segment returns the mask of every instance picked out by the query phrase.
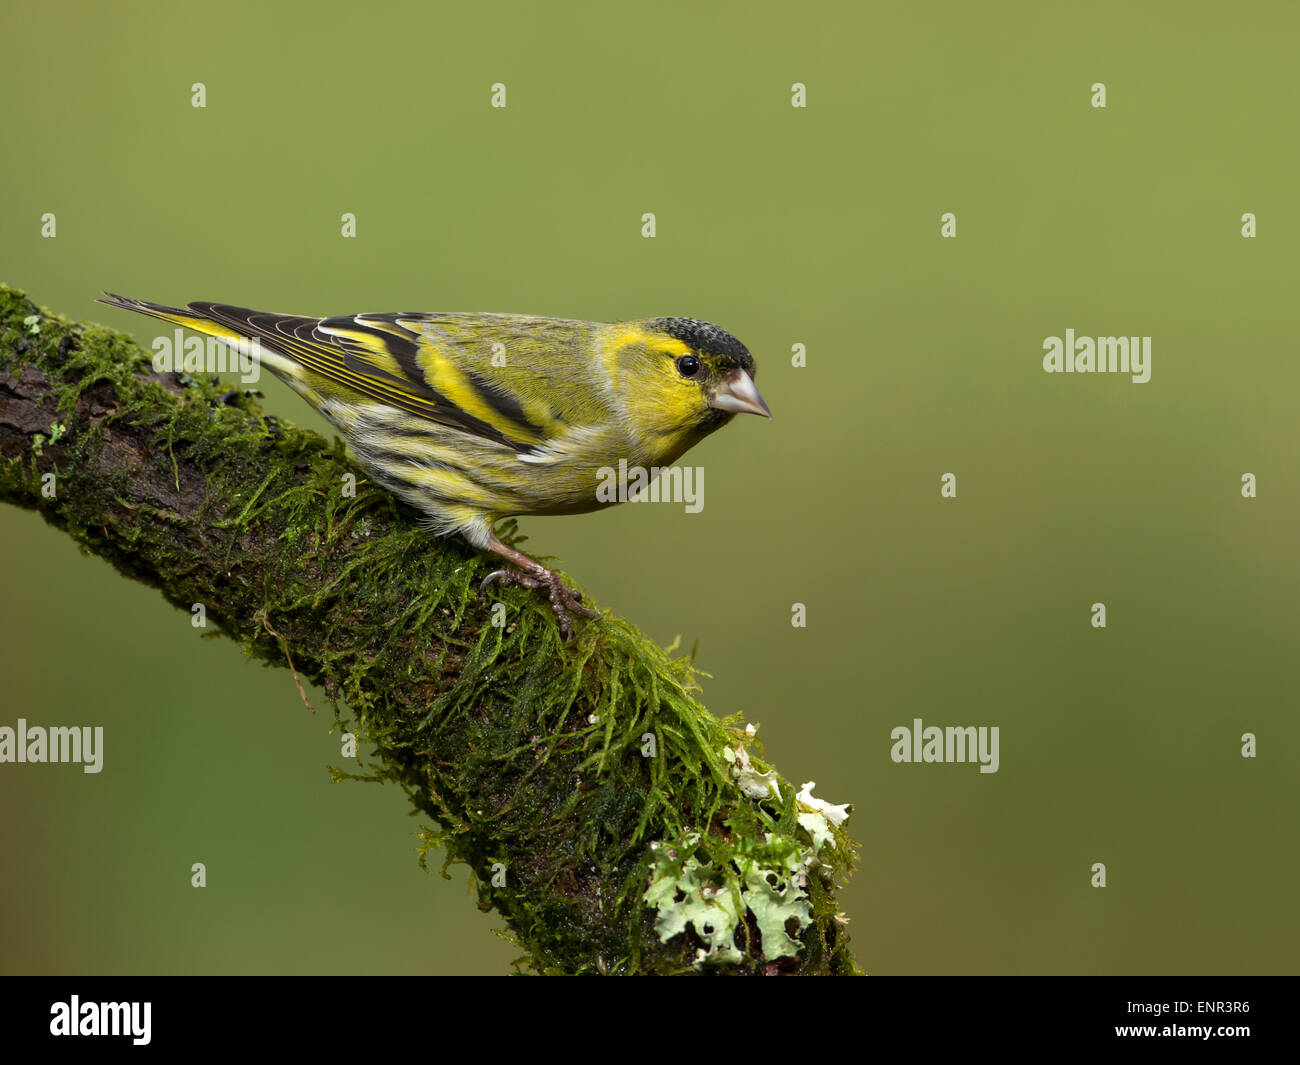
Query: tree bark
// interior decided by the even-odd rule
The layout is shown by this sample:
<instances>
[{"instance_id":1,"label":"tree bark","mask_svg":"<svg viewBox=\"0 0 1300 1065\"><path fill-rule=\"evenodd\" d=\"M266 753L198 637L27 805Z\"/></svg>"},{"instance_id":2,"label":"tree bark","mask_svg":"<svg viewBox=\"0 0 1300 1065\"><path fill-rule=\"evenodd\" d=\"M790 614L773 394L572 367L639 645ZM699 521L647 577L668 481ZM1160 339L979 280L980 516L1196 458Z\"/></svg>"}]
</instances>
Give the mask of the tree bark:
<instances>
[{"instance_id":1,"label":"tree bark","mask_svg":"<svg viewBox=\"0 0 1300 1065\"><path fill-rule=\"evenodd\" d=\"M577 624L577 638L563 645L546 602L528 589L478 590L495 563L458 540L433 539L421 529L417 515L359 474L338 444L263 416L252 394L205 374L160 373L128 336L43 312L18 291L0 286L0 500L32 509L131 578L146 582L187 613L196 605L251 656L293 668L295 677L321 686L350 730L377 746L379 778L398 782L433 823L425 838L476 875L481 908L500 911L532 970L544 973L855 973L834 891L855 857L840 814L780 779L751 749L752 732L713 718L696 699L692 668L613 616Z\"/></svg>"}]
</instances>

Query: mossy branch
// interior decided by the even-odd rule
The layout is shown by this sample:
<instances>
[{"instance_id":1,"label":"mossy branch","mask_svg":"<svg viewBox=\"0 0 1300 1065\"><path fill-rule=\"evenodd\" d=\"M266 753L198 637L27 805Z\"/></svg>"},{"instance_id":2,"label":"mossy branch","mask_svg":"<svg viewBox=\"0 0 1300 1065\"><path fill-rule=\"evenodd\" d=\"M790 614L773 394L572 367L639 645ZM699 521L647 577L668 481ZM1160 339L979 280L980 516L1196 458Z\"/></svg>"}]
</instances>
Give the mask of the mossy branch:
<instances>
[{"instance_id":1,"label":"mossy branch","mask_svg":"<svg viewBox=\"0 0 1300 1065\"><path fill-rule=\"evenodd\" d=\"M855 973L834 895L854 856L841 809L796 791L750 750L753 732L713 718L697 700L693 668L614 616L579 624L576 640L564 646L546 602L523 588L480 593L480 579L496 564L457 540L434 540L422 530L415 514L358 475L354 493L343 490L354 470L340 445L262 415L252 395L207 377L155 373L147 355L126 335L55 316L0 285L0 500L32 509L129 576L152 585L188 613L196 603L251 656L290 668L328 693L342 726L375 745L381 767L373 777L398 782L432 822L421 855L440 844L447 865L463 861L476 877L481 908L500 911L530 968L543 973Z\"/></svg>"}]
</instances>

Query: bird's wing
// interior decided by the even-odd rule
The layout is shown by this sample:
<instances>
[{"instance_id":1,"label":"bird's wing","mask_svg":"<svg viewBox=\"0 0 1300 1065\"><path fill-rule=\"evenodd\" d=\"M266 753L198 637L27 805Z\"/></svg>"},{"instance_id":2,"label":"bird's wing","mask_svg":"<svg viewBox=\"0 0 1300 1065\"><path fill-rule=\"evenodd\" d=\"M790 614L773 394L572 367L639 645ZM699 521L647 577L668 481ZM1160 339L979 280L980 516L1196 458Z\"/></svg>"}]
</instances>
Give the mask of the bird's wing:
<instances>
[{"instance_id":1,"label":"bird's wing","mask_svg":"<svg viewBox=\"0 0 1300 1065\"><path fill-rule=\"evenodd\" d=\"M623 399L611 385L599 350L605 325L539 316L474 313L442 313L360 317L394 319L394 325L420 336L419 366L429 386L459 402L474 403L481 398L500 416L536 428L542 445L568 436L572 430L603 426L614 419Z\"/></svg>"},{"instance_id":2,"label":"bird's wing","mask_svg":"<svg viewBox=\"0 0 1300 1065\"><path fill-rule=\"evenodd\" d=\"M553 444L610 421L615 405L608 388L593 380L589 352L595 324L523 315L391 313L320 318L258 311L220 303L196 300L183 309L108 294L101 302L146 314L232 342L254 338L276 357L265 357L265 365L307 394L349 402L365 397L523 454L543 453Z\"/></svg>"},{"instance_id":3,"label":"bird's wing","mask_svg":"<svg viewBox=\"0 0 1300 1065\"><path fill-rule=\"evenodd\" d=\"M310 376L340 387L343 394L367 397L493 443L518 450L536 446L549 438L544 426L531 421L511 393L493 387L467 367L457 368L455 359L442 359L426 338L403 321L420 316L393 314L364 314L321 319L256 311L229 305L195 301L188 308L244 336L255 338L290 360ZM444 360L447 367L435 367Z\"/></svg>"}]
</instances>

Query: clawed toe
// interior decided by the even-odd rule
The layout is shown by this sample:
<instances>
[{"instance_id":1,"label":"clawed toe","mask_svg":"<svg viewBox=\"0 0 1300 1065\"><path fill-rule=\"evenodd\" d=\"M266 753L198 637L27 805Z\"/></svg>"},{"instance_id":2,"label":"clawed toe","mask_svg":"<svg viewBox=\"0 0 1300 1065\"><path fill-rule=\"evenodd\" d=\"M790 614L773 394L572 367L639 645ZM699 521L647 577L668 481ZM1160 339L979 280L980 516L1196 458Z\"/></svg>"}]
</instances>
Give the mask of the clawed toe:
<instances>
[{"instance_id":1,"label":"clawed toe","mask_svg":"<svg viewBox=\"0 0 1300 1065\"><path fill-rule=\"evenodd\" d=\"M566 587L555 573L540 567L540 572L535 574L515 569L501 569L488 574L480 584L484 588L495 582L502 585L518 585L534 589L545 588L563 640L568 643L574 633L570 612L592 619L600 617L599 613L583 604L581 593Z\"/></svg>"},{"instance_id":2,"label":"clawed toe","mask_svg":"<svg viewBox=\"0 0 1300 1065\"><path fill-rule=\"evenodd\" d=\"M503 585L519 585L531 588L537 588L542 583L530 575L514 569L501 569L488 574L481 583L480 587L485 588L495 581Z\"/></svg>"}]
</instances>

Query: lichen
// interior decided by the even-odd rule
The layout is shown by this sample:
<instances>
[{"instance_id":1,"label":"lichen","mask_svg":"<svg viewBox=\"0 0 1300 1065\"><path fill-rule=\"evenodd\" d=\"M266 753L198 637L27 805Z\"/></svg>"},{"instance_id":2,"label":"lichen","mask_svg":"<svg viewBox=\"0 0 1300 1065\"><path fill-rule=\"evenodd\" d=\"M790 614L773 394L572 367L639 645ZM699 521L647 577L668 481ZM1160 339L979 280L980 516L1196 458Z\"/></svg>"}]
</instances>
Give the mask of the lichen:
<instances>
[{"instance_id":1,"label":"lichen","mask_svg":"<svg viewBox=\"0 0 1300 1065\"><path fill-rule=\"evenodd\" d=\"M796 815L793 823L776 804L782 795L780 779L775 772L755 765L744 745L753 738L754 728L750 725L735 744L722 751L751 806L748 812L756 822L772 826L758 838L751 832L711 840L708 846L699 832L686 832L675 840L651 842L652 868L644 903L656 911L655 931L663 943L690 932L701 943L693 963L698 970L746 963L771 963L796 957L804 946L796 936L814 922L813 904L808 890L814 879L825 892L833 887L834 874L852 860L852 844L842 830L849 807L829 805L811 795L812 784L806 784L797 796L786 784ZM748 914L757 941L745 942L743 916Z\"/></svg>"}]
</instances>

